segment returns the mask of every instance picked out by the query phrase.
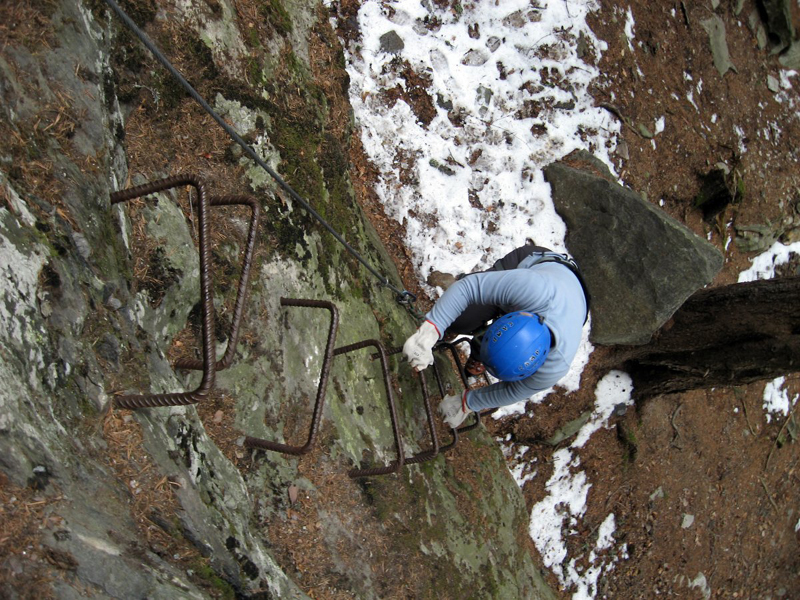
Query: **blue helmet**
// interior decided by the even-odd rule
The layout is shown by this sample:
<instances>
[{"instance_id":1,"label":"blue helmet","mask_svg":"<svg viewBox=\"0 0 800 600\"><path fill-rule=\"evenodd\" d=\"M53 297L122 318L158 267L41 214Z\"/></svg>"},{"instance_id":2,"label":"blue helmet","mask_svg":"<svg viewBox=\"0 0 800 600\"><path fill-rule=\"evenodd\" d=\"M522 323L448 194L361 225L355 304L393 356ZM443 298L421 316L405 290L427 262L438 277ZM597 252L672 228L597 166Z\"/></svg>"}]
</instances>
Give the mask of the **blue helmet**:
<instances>
[{"instance_id":1,"label":"blue helmet","mask_svg":"<svg viewBox=\"0 0 800 600\"><path fill-rule=\"evenodd\" d=\"M504 381L515 381L525 379L537 371L546 360L551 344L551 332L540 317L529 312L517 311L498 318L491 324L482 338L480 354L481 361L493 376Z\"/></svg>"}]
</instances>

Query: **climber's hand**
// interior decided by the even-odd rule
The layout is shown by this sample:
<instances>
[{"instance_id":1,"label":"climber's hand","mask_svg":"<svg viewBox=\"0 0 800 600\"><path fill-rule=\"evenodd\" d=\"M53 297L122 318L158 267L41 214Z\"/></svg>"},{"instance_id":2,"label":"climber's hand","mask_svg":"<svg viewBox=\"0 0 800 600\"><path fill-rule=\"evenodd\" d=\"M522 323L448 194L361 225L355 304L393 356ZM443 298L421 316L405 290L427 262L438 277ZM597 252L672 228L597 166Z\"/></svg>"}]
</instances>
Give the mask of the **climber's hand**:
<instances>
[{"instance_id":1,"label":"climber's hand","mask_svg":"<svg viewBox=\"0 0 800 600\"><path fill-rule=\"evenodd\" d=\"M443 415L445 423L453 429L457 429L461 425L468 415L470 411L466 404L466 391L460 395L446 395L438 407L438 412Z\"/></svg>"},{"instance_id":2,"label":"climber's hand","mask_svg":"<svg viewBox=\"0 0 800 600\"><path fill-rule=\"evenodd\" d=\"M439 339L439 333L437 329L430 321L427 321L420 326L417 332L408 338L403 347L403 353L411 365L415 370L419 371L433 364L433 359L432 348Z\"/></svg>"}]
</instances>

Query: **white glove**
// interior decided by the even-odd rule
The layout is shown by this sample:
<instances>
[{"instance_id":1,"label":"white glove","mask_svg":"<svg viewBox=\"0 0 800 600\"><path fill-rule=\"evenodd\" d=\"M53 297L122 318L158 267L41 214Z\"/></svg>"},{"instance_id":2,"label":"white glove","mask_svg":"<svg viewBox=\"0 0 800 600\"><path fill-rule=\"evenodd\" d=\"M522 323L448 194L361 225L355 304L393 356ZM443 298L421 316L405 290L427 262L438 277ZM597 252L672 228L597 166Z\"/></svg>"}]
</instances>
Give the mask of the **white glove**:
<instances>
[{"instance_id":1,"label":"white glove","mask_svg":"<svg viewBox=\"0 0 800 600\"><path fill-rule=\"evenodd\" d=\"M417 332L408 338L403 347L403 352L414 370L420 371L433 364L433 359L432 348L439 339L439 333L437 329L430 321L427 321L420 326Z\"/></svg>"},{"instance_id":2,"label":"white glove","mask_svg":"<svg viewBox=\"0 0 800 600\"><path fill-rule=\"evenodd\" d=\"M443 415L445 423L453 429L457 429L467 417L470 411L466 404L466 391L461 395L448 395L443 399L438 408L438 412Z\"/></svg>"}]
</instances>

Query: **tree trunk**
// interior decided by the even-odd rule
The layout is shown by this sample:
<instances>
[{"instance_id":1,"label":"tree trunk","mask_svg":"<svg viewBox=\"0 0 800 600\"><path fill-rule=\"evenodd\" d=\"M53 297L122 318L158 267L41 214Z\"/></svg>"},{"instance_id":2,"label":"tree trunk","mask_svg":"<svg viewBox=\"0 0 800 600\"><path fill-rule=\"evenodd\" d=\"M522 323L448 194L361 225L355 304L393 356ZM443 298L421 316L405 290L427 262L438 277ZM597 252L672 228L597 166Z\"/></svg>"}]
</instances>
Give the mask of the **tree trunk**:
<instances>
[{"instance_id":1,"label":"tree trunk","mask_svg":"<svg viewBox=\"0 0 800 600\"><path fill-rule=\"evenodd\" d=\"M730 285L701 291L693 295L655 335L652 341L644 346L620 349L613 359L617 367L629 373L633 380L636 398L641 398L693 389L744 384L776 377L800 370L800 276Z\"/></svg>"}]
</instances>

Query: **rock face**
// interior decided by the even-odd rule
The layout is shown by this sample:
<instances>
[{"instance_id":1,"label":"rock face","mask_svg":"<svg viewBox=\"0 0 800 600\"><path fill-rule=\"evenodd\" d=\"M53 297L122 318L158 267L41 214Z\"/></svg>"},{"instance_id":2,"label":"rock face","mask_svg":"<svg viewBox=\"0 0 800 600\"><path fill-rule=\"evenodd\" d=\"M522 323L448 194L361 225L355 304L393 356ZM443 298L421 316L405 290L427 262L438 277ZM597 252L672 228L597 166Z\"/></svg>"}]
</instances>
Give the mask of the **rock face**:
<instances>
[{"instance_id":1,"label":"rock face","mask_svg":"<svg viewBox=\"0 0 800 600\"><path fill-rule=\"evenodd\" d=\"M634 345L646 343L692 293L711 282L723 265L723 256L718 250L684 226L644 200L637 194L614 183L606 167L586 152L581 151L545 168L545 177L552 187L555 207L567 225L567 247L581 267L592 297L592 329L590 338L594 343Z\"/></svg>"},{"instance_id":2,"label":"rock face","mask_svg":"<svg viewBox=\"0 0 800 600\"><path fill-rule=\"evenodd\" d=\"M759 3L766 17L766 22L769 33L776 45L778 50L784 49L794 41L795 37L795 31L792 20L792 11L791 0L759 0Z\"/></svg>"},{"instance_id":3,"label":"rock face","mask_svg":"<svg viewBox=\"0 0 800 600\"><path fill-rule=\"evenodd\" d=\"M0 587L3 597L203 598L208 597L303 598L303 590L329 585L360 598L388 597L401 589L421 597L451 596L551 597L523 543L528 521L524 501L495 442L481 429L465 437L456 469L444 456L377 481L350 481L348 468L391 462L394 448L379 365L365 353L334 360L316 452L302 459L244 448L244 434L295 444L305 438L329 324L311 309L282 308L280 297L327 299L338 305L341 317L337 347L372 338L397 346L417 323L297 206L276 196L276 187L223 138L100 2L57 0L15 16L20 25L6 36L0 61L0 288L0 519ZM180 2L161 13L154 2L124 3L154 39L173 43L164 52L187 62L182 66L209 101L308 198L368 261L401 285L373 230L358 208L347 173L346 78L337 39L317 1L247 4L261 19L242 35L228 0L211 3ZM110 206L111 192L188 170L199 169L209 183L252 193L262 202L262 219L240 340L233 366L217 373L215 391L198 405L123 411L110 407L114 393L161 393L196 389L200 374L173 368L175 355L195 358L199 269L193 211L184 193L163 192L135 204ZM226 345L247 223L237 212L212 208L213 282L219 356ZM408 454L427 448L427 427L417 380L395 364L400 427ZM315 80L313 70L332 69Z\"/></svg>"}]
</instances>

